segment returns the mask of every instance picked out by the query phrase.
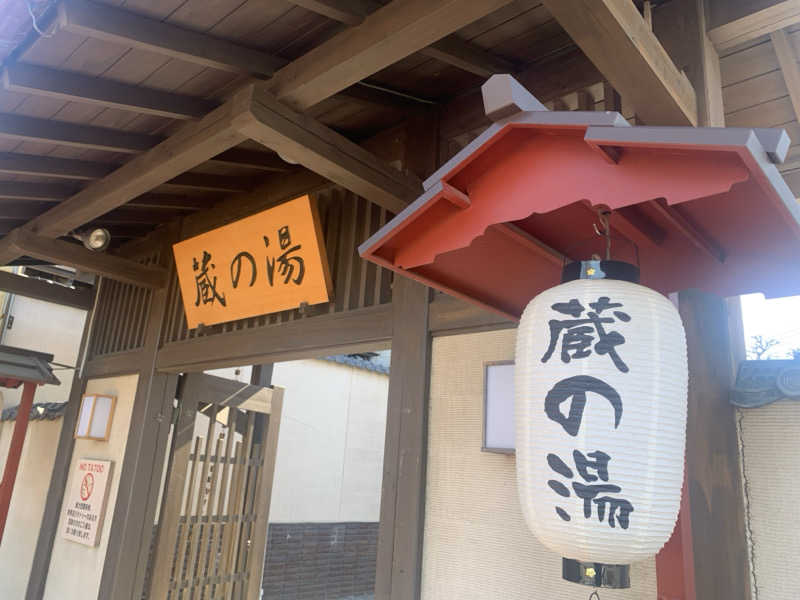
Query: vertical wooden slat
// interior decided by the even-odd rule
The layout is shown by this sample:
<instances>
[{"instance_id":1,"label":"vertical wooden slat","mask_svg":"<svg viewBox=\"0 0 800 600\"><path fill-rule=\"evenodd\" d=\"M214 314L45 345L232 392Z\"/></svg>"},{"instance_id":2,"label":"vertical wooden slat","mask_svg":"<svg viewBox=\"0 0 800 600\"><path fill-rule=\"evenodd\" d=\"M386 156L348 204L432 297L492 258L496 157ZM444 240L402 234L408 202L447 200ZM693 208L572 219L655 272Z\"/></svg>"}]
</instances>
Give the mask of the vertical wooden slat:
<instances>
[{"instance_id":1,"label":"vertical wooden slat","mask_svg":"<svg viewBox=\"0 0 800 600\"><path fill-rule=\"evenodd\" d=\"M374 304L377 305L383 303L382 293L383 279L388 278L383 267L377 267L376 272L374 295ZM385 208L381 207L380 209L379 224L379 228L384 226L387 221L387 212Z\"/></svg>"},{"instance_id":2,"label":"vertical wooden slat","mask_svg":"<svg viewBox=\"0 0 800 600\"><path fill-rule=\"evenodd\" d=\"M254 420L254 414L250 413L247 418L246 431L239 464L240 471L237 476L236 494L231 498L231 504L228 511L229 516L232 520L231 534L226 554L227 563L226 569L229 574L235 574L238 561L238 549L245 505L244 498L249 471L250 455L252 440ZM223 597L226 600L231 600L235 589L234 580L226 580Z\"/></svg>"},{"instance_id":3,"label":"vertical wooden slat","mask_svg":"<svg viewBox=\"0 0 800 600\"><path fill-rule=\"evenodd\" d=\"M111 349L112 352L118 352L126 349L126 342L129 333L132 328L131 315L131 309L136 289L136 287L130 284L126 284L122 286L122 296L119 311L119 326L114 333L114 342Z\"/></svg>"},{"instance_id":4,"label":"vertical wooden slat","mask_svg":"<svg viewBox=\"0 0 800 600\"><path fill-rule=\"evenodd\" d=\"M251 412L248 416L247 433L249 450L245 450L246 466L240 505L240 517L235 537L235 555L231 570L238 575L244 575L244 558L249 540L247 534L249 530L250 523L249 519L252 511L252 500L255 482L255 477L260 467L258 460L261 444L254 444L254 438L256 414ZM247 586L238 578L233 587L233 598L241 598L242 590Z\"/></svg>"},{"instance_id":5,"label":"vertical wooden slat","mask_svg":"<svg viewBox=\"0 0 800 600\"><path fill-rule=\"evenodd\" d=\"M220 559L220 567L223 577L227 576L229 572L230 556L232 552L235 520L234 520L235 508L241 482L242 464L242 456L245 451L243 447L243 440L238 440L235 445L232 470L232 480L226 498L224 511L226 518L222 532L222 553ZM230 586L226 578L221 584L222 593L221 597L227 600ZM231 433L231 437L235 436L235 428ZM215 599L218 593L215 590Z\"/></svg>"},{"instance_id":6,"label":"vertical wooden slat","mask_svg":"<svg viewBox=\"0 0 800 600\"><path fill-rule=\"evenodd\" d=\"M272 394L268 428L266 432L266 439L262 445L261 462L258 481L255 492L255 508L257 514L251 529L251 548L245 569L248 573L248 580L246 598L258 598L262 583L262 573L264 565L264 552L255 553L255 550L266 548L266 539L268 531L268 522L278 443L284 391L282 388L274 388Z\"/></svg>"},{"instance_id":7,"label":"vertical wooden slat","mask_svg":"<svg viewBox=\"0 0 800 600\"><path fill-rule=\"evenodd\" d=\"M216 441L215 453L212 459L211 472L211 485L203 516L203 536L198 543L198 561L197 576L201 581L206 580L210 574L210 566L213 544L213 524L214 506L220 473L223 463L222 451L223 437L220 433ZM192 598L200 600L206 587L204 582L192 586Z\"/></svg>"},{"instance_id":8,"label":"vertical wooden slat","mask_svg":"<svg viewBox=\"0 0 800 600\"><path fill-rule=\"evenodd\" d=\"M361 308L367 305L366 299L367 279L368 269L371 264L361 258L356 247L354 254L354 260L360 265L359 283L357 297L353 308ZM363 207L363 222L360 236L357 240L357 244L359 245L370 237L370 231L372 223L371 213L373 205L365 199Z\"/></svg>"},{"instance_id":9,"label":"vertical wooden slat","mask_svg":"<svg viewBox=\"0 0 800 600\"><path fill-rule=\"evenodd\" d=\"M364 264L358 253L357 247L363 234L364 228L365 215L367 200L353 195L354 203L356 207L353 228L353 238L352 242L349 246L349 255L348 282L345 291L346 295L345 310L352 310L359 307L359 301L358 297L361 273Z\"/></svg>"},{"instance_id":10,"label":"vertical wooden slat","mask_svg":"<svg viewBox=\"0 0 800 600\"><path fill-rule=\"evenodd\" d=\"M224 530L223 518L225 514L225 503L228 492L231 469L233 441L235 436L235 420L237 409L229 406L226 440L223 460L224 464L219 490L214 512L215 523L211 531L209 544L211 549L209 574L215 578L225 573L221 569L217 549ZM214 598L218 584L212 582L203 588L203 596L208 591Z\"/></svg>"},{"instance_id":11,"label":"vertical wooden slat","mask_svg":"<svg viewBox=\"0 0 800 600\"><path fill-rule=\"evenodd\" d=\"M107 290L108 295L107 298L107 311L104 320L98 323L100 330L97 334L101 334L101 340L98 349L98 354L104 354L108 353L108 349L113 336L115 317L114 313L116 309L116 301L118 297L121 285L118 281L110 281Z\"/></svg>"},{"instance_id":12,"label":"vertical wooden slat","mask_svg":"<svg viewBox=\"0 0 800 600\"><path fill-rule=\"evenodd\" d=\"M191 532L191 537L189 549L187 556L188 560L185 579L191 591L195 590L194 580L196 576L199 559L199 549L201 545L201 533L204 529L202 521L203 507L206 496L206 489L211 459L212 446L216 421L217 405L211 405L208 410L209 422L205 444L203 464L197 494L197 500L194 511L195 522ZM192 592L189 597L194 597Z\"/></svg>"},{"instance_id":13,"label":"vertical wooden slat","mask_svg":"<svg viewBox=\"0 0 800 600\"><path fill-rule=\"evenodd\" d=\"M348 193L337 194L342 205L342 217L340 230L340 236L338 240L338 255L335 286L336 293L335 304L335 312L340 312L346 309L347 295L350 284L350 268L355 236L355 198Z\"/></svg>"}]
</instances>

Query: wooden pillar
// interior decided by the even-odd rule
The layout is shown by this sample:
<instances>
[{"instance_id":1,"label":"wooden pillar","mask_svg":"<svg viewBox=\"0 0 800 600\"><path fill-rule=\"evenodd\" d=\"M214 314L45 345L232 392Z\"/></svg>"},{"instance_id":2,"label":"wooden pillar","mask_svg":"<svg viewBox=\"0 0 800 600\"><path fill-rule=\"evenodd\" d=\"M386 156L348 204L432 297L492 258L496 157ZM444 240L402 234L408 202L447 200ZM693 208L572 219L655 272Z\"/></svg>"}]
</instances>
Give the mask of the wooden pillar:
<instances>
[{"instance_id":1,"label":"wooden pillar","mask_svg":"<svg viewBox=\"0 0 800 600\"><path fill-rule=\"evenodd\" d=\"M158 373L155 367L160 335L167 303L168 287L154 290L142 350L138 353L138 360L131 364L129 373L138 373L139 377L124 456L112 522L104 526L111 528L97 600L138 600L142 597L153 532L160 485L177 386L177 375ZM160 266L171 270L172 262L171 244L177 239L177 227L172 227L157 243L161 244Z\"/></svg>"},{"instance_id":2,"label":"wooden pillar","mask_svg":"<svg viewBox=\"0 0 800 600\"><path fill-rule=\"evenodd\" d=\"M429 288L405 277L395 276L392 287L392 311L393 327L379 533L377 554L375 600L416 600L420 592L425 498L428 397L431 340L428 315L431 293ZM425 177L435 169L438 155L438 116L432 112L413 119L409 125L404 167L420 177Z\"/></svg>"},{"instance_id":3,"label":"wooden pillar","mask_svg":"<svg viewBox=\"0 0 800 600\"><path fill-rule=\"evenodd\" d=\"M425 496L425 478L427 435L428 386L430 357L430 337L428 326L429 288L404 277L396 277L393 286L393 319L394 325L388 399L387 422L380 518L375 596L376 600L412 600L419 597Z\"/></svg>"},{"instance_id":4,"label":"wooden pillar","mask_svg":"<svg viewBox=\"0 0 800 600\"><path fill-rule=\"evenodd\" d=\"M22 397L18 407L13 433L6 459L2 481L0 485L0 542L2 542L4 529L7 518L14 487L20 459L24 444L31 410L37 385L36 383L26 381L23 385Z\"/></svg>"},{"instance_id":5,"label":"wooden pillar","mask_svg":"<svg viewBox=\"0 0 800 600\"><path fill-rule=\"evenodd\" d=\"M748 600L751 596L745 512L734 407L727 401L732 383L731 346L727 305L722 298L693 290L679 293L679 307L686 331L689 366L689 384L686 465L686 481L680 519L673 537L657 559L660 600ZM683 577L683 590L675 583Z\"/></svg>"}]
</instances>

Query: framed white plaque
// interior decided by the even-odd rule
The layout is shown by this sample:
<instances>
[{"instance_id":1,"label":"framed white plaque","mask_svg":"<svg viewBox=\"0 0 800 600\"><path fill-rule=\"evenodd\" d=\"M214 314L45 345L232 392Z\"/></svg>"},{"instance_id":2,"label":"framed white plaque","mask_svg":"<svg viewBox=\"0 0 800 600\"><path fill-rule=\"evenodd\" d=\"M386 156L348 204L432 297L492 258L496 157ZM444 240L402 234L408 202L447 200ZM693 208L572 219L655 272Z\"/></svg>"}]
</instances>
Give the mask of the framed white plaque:
<instances>
[{"instance_id":1,"label":"framed white plaque","mask_svg":"<svg viewBox=\"0 0 800 600\"><path fill-rule=\"evenodd\" d=\"M482 451L493 452L512 454L515 450L514 413L514 361L498 361L485 363L484 370L484 397L483 436Z\"/></svg>"}]
</instances>

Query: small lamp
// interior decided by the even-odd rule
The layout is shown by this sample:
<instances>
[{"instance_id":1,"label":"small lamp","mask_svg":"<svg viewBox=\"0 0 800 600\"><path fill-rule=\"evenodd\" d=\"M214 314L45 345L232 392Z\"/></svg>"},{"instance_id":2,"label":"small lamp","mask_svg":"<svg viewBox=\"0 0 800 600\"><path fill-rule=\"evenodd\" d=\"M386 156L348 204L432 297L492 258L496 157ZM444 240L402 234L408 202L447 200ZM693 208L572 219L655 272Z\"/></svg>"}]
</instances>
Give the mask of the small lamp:
<instances>
[{"instance_id":1,"label":"small lamp","mask_svg":"<svg viewBox=\"0 0 800 600\"><path fill-rule=\"evenodd\" d=\"M73 233L72 237L81 241L86 248L92 251L99 252L103 251L110 245L111 236L108 230L104 228L94 228L94 229L79 233Z\"/></svg>"}]
</instances>

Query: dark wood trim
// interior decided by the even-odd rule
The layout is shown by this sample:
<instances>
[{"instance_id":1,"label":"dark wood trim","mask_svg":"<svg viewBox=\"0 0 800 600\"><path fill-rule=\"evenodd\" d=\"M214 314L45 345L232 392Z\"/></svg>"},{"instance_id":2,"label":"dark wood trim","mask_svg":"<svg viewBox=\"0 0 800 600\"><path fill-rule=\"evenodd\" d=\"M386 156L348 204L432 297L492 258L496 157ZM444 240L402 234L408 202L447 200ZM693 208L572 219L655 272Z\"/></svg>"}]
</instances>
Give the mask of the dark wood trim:
<instances>
[{"instance_id":1,"label":"dark wood trim","mask_svg":"<svg viewBox=\"0 0 800 600\"><path fill-rule=\"evenodd\" d=\"M150 135L107 128L25 116L13 114L0 113L0 137L23 141L51 143L84 149L102 150L110 152L135 153L146 151L160 142L161 138Z\"/></svg>"},{"instance_id":2,"label":"dark wood trim","mask_svg":"<svg viewBox=\"0 0 800 600\"><path fill-rule=\"evenodd\" d=\"M83 287L72 289L62 285L50 283L39 279L12 274L4 271L0 271L0 289L10 293L89 311L92 306L94 299L94 289Z\"/></svg>"},{"instance_id":3,"label":"dark wood trim","mask_svg":"<svg viewBox=\"0 0 800 600\"><path fill-rule=\"evenodd\" d=\"M313 171L394 213L399 212L422 192L421 182L389 165L373 154L305 114L294 111L278 100L261 86L255 88L251 104L252 118L241 122L239 130L242 134L302 164Z\"/></svg>"},{"instance_id":4,"label":"dark wood trim","mask_svg":"<svg viewBox=\"0 0 800 600\"><path fill-rule=\"evenodd\" d=\"M200 98L173 93L80 74L35 65L14 63L7 66L3 72L3 86L7 91L92 104L167 118L184 120L200 118L215 108L217 103Z\"/></svg>"},{"instance_id":5,"label":"dark wood trim","mask_svg":"<svg viewBox=\"0 0 800 600\"><path fill-rule=\"evenodd\" d=\"M320 357L325 355L388 347L392 336L392 312L391 305L386 304L362 309L319 316L291 321L277 325L216 335L196 337L190 340L165 345L158 353L157 366L159 371L172 372L197 371L212 368Z\"/></svg>"},{"instance_id":6,"label":"dark wood trim","mask_svg":"<svg viewBox=\"0 0 800 600\"><path fill-rule=\"evenodd\" d=\"M751 597L750 584L750 566L747 542L745 502L741 477L735 408L729 403L728 398L733 379L728 314L725 300L716 296L692 290L679 293L679 306L687 337L689 376L686 473L697 598L720 598L747 600Z\"/></svg>"},{"instance_id":7,"label":"dark wood trim","mask_svg":"<svg viewBox=\"0 0 800 600\"><path fill-rule=\"evenodd\" d=\"M122 9L83 0L66 0L58 4L58 27L71 33L168 56L194 64L236 73L270 76L287 61L252 48L241 46L229 41L200 33L161 21L145 17Z\"/></svg>"},{"instance_id":8,"label":"dark wood trim","mask_svg":"<svg viewBox=\"0 0 800 600\"><path fill-rule=\"evenodd\" d=\"M87 378L96 378L109 377L138 372L142 370L146 367L147 357L143 349L139 349L131 352L124 352L104 355L87 360L84 369Z\"/></svg>"},{"instance_id":9,"label":"dark wood trim","mask_svg":"<svg viewBox=\"0 0 800 600\"><path fill-rule=\"evenodd\" d=\"M425 504L425 476L426 466L428 395L431 338L428 330L429 288L406 278L396 278L393 287L393 320L395 324L393 332L380 517L375 594L376 600L413 600L419 598L420 590L422 550Z\"/></svg>"},{"instance_id":10,"label":"dark wood trim","mask_svg":"<svg viewBox=\"0 0 800 600\"><path fill-rule=\"evenodd\" d=\"M467 302L442 293L436 293L430 307L429 314L429 328L433 336L440 336L512 328L516 327L517 323Z\"/></svg>"},{"instance_id":11,"label":"dark wood trim","mask_svg":"<svg viewBox=\"0 0 800 600\"><path fill-rule=\"evenodd\" d=\"M83 271L97 274L127 283L152 288L160 288L166 284L167 272L164 268L146 266L132 260L100 252L92 252L81 245L32 234L22 229L17 229L6 236L0 243L4 250L7 248L9 252L18 256L23 255L51 262L55 264L71 266Z\"/></svg>"},{"instance_id":12,"label":"dark wood trim","mask_svg":"<svg viewBox=\"0 0 800 600\"><path fill-rule=\"evenodd\" d=\"M166 311L168 290L162 288L155 291L145 330L144 342L139 363L140 371L119 483L117 497L98 595L100 600L139 600L142 596L164 461L178 377L174 375L156 373L155 358ZM160 266L165 268L172 263L170 245L177 239L177 228L172 227L161 240Z\"/></svg>"},{"instance_id":13,"label":"dark wood trim","mask_svg":"<svg viewBox=\"0 0 800 600\"><path fill-rule=\"evenodd\" d=\"M82 367L84 363L93 326L93 319L97 305L96 300L94 306L86 315L78 356L76 371L74 375L67 405L63 414L62 423L44 510L39 529L37 542L32 562L24 600L41 600L44 595L54 542L57 534L63 499L70 471L69 466L71 462L75 439L74 433L83 394L87 380Z\"/></svg>"},{"instance_id":14,"label":"dark wood trim","mask_svg":"<svg viewBox=\"0 0 800 600\"><path fill-rule=\"evenodd\" d=\"M511 0L485 0L478 2L471 0L429 0L425 2L412 2L405 0L394 0L367 16L359 25L346 29L276 72L268 84L270 91L289 106L302 111L388 66L430 45L473 22L508 4Z\"/></svg>"}]
</instances>

